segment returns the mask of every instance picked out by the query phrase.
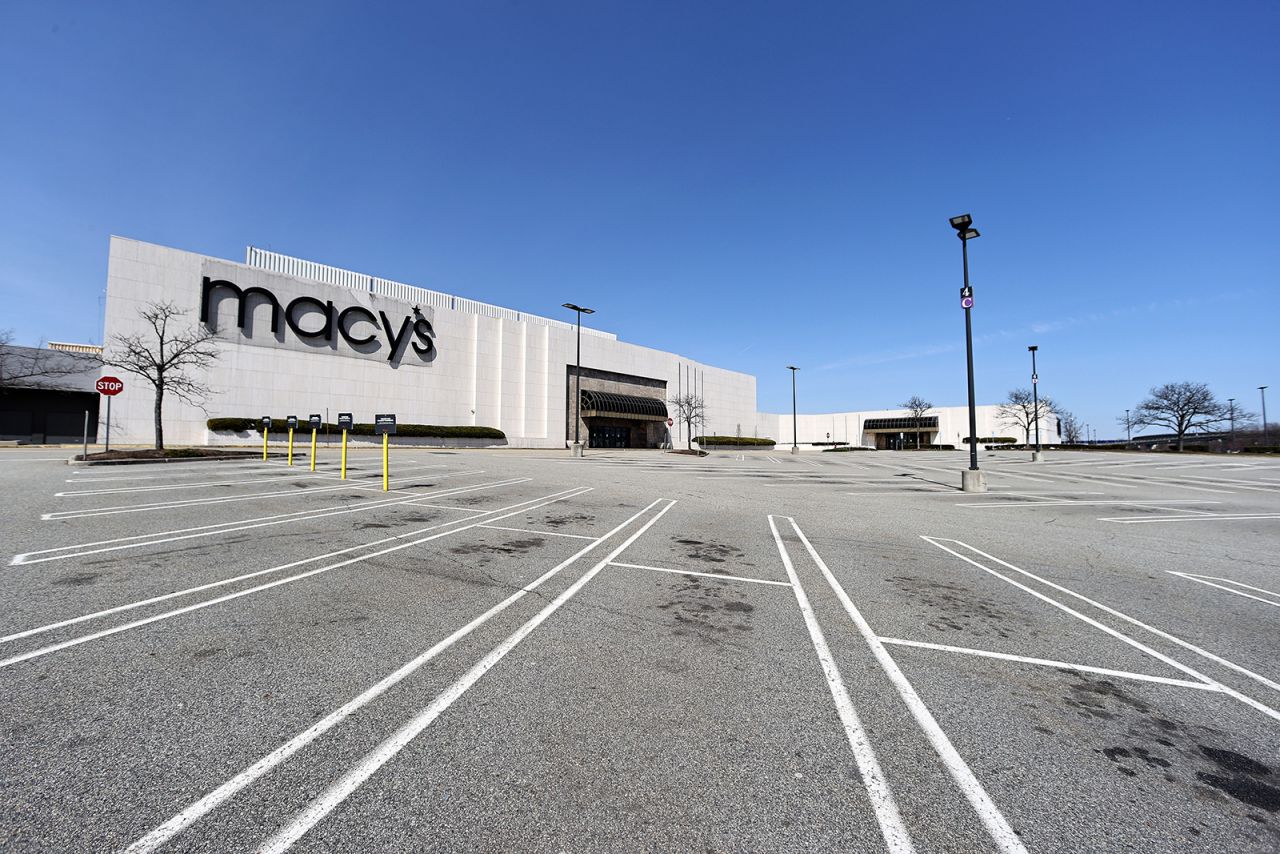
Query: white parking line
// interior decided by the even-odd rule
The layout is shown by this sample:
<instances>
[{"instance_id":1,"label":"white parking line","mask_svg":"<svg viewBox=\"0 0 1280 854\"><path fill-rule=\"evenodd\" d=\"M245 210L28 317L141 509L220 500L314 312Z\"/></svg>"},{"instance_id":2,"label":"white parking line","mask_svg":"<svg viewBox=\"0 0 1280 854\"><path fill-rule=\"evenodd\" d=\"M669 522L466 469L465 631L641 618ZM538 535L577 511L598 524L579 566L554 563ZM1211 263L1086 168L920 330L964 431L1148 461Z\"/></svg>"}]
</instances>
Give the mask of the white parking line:
<instances>
[{"instance_id":1,"label":"white parking line","mask_svg":"<svg viewBox=\"0 0 1280 854\"><path fill-rule=\"evenodd\" d=\"M769 585L791 586L789 582L761 579L723 574L712 573L672 568L655 567L655 566L613 562L609 565L616 567L695 576L705 577L728 581L735 581Z\"/></svg>"},{"instance_id":2,"label":"white parking line","mask_svg":"<svg viewBox=\"0 0 1280 854\"><path fill-rule=\"evenodd\" d=\"M270 481L278 481L290 479L335 479L333 475L310 473L305 470L276 477L269 477L262 475L253 478L241 480L221 480L171 484L102 488L56 492L53 497L73 497L165 491L248 484L264 484Z\"/></svg>"},{"instance_id":3,"label":"white parking line","mask_svg":"<svg viewBox=\"0 0 1280 854\"><path fill-rule=\"evenodd\" d=\"M156 850L199 819L225 802L359 710L380 696L488 621L508 608L631 524L660 502L654 502L570 557L452 633L369 688L251 765L232 778L126 848L121 854L142 854ZM673 505L673 501L648 524L655 521Z\"/></svg>"},{"instance_id":4,"label":"white parking line","mask_svg":"<svg viewBox=\"0 0 1280 854\"><path fill-rule=\"evenodd\" d=\"M276 491L148 503L45 513L40 516L42 520L64 520L130 513L177 509L189 507L252 501L266 498L299 497L352 489L368 489L374 485L355 482L343 482L336 485L302 489L296 488ZM425 477L429 477L435 480L469 476L484 473L484 469L472 471L443 474L419 475L411 477L397 476L389 479L393 484Z\"/></svg>"},{"instance_id":5,"label":"white parking line","mask_svg":"<svg viewBox=\"0 0 1280 854\"><path fill-rule=\"evenodd\" d=\"M0 661L0 669L25 661L153 623L205 608L375 558L480 526L480 522L461 519L376 541L380 543L402 539L450 525L460 525L450 530L434 534L249 588L182 607L20 654ZM14 638L28 636L54 628L126 610L170 598L272 572L276 572L373 545L363 544L316 557L309 558L230 579L100 612L10 636ZM590 491L590 487L580 487L512 505L517 509L492 518L500 519L519 514Z\"/></svg>"},{"instance_id":6,"label":"white parking line","mask_svg":"<svg viewBox=\"0 0 1280 854\"><path fill-rule=\"evenodd\" d=\"M862 636L879 664L954 781L978 816L993 841L1003 854L1027 854L1026 850L1013 829L960 755L925 704L815 549L793 519L786 517L793 529Z\"/></svg>"},{"instance_id":7,"label":"white parking line","mask_svg":"<svg viewBox=\"0 0 1280 854\"><path fill-rule=\"evenodd\" d=\"M983 501L964 503L955 503L956 507L977 508L1031 508L1073 506L1148 506L1157 509L1168 509L1158 505L1187 504L1203 505L1222 503L1215 500L1186 499L1182 500L1168 500L1154 499L1149 501L1137 500L1066 500L1060 501L1050 500L1034 502L996 501Z\"/></svg>"},{"instance_id":8,"label":"white parking line","mask_svg":"<svg viewBox=\"0 0 1280 854\"><path fill-rule=\"evenodd\" d=\"M1165 570L1167 573L1190 580L1240 596L1268 604L1280 608L1280 602L1267 599L1213 582L1221 581L1226 584L1266 594L1280 600L1280 594L1227 579L1213 576L1200 575L1169 570Z\"/></svg>"},{"instance_id":9,"label":"white parking line","mask_svg":"<svg viewBox=\"0 0 1280 854\"><path fill-rule=\"evenodd\" d=\"M1280 691L1280 684L1201 648L1055 583L1001 560L959 540L921 535L922 539L934 546L1033 596L1174 668L1206 683L1216 685L1226 694L1276 720L1280 720L1280 712L1124 634L971 558L966 556L943 544L949 542L1096 608L1259 682L1276 691Z\"/></svg>"},{"instance_id":10,"label":"white parking line","mask_svg":"<svg viewBox=\"0 0 1280 854\"><path fill-rule=\"evenodd\" d=\"M1158 683L1200 690L1219 691L1219 687L1207 683L1146 674L1023 656L978 649L885 637L879 637L881 643L927 649L1048 667Z\"/></svg>"},{"instance_id":11,"label":"white parking line","mask_svg":"<svg viewBox=\"0 0 1280 854\"><path fill-rule=\"evenodd\" d=\"M520 528L491 525L484 524L479 527L490 529L531 534L541 536L547 536L571 538L591 540L596 538L588 536L558 532L535 530Z\"/></svg>"},{"instance_id":12,"label":"white parking line","mask_svg":"<svg viewBox=\"0 0 1280 854\"><path fill-rule=\"evenodd\" d=\"M1271 514L1210 514L1194 516L1168 516L1136 518L1114 517L1099 517L1098 521L1103 521L1124 524L1137 524L1160 523L1183 522L1260 520L1271 519L1280 519L1280 512Z\"/></svg>"},{"instance_id":13,"label":"white parking line","mask_svg":"<svg viewBox=\"0 0 1280 854\"><path fill-rule=\"evenodd\" d=\"M768 518L770 528L839 716L886 845L890 852L914 852L914 846L872 746L857 714L856 709L776 526L775 517L771 514Z\"/></svg>"},{"instance_id":14,"label":"white parking line","mask_svg":"<svg viewBox=\"0 0 1280 854\"><path fill-rule=\"evenodd\" d=\"M414 717L371 752L296 815L290 822L256 849L259 854L278 854L288 849L422 732L526 637L576 594L615 558L630 546L674 506L675 500L668 500L666 506L528 621L522 625Z\"/></svg>"},{"instance_id":15,"label":"white parking line","mask_svg":"<svg viewBox=\"0 0 1280 854\"><path fill-rule=\"evenodd\" d=\"M213 536L273 525L307 521L339 515L413 503L421 499L444 497L520 484L532 480L526 477L452 488L419 494L414 498L399 498L370 502L356 506L338 505L277 515L125 537L46 549L15 555L9 565L26 565L133 548L137 548L202 537Z\"/></svg>"},{"instance_id":16,"label":"white parking line","mask_svg":"<svg viewBox=\"0 0 1280 854\"><path fill-rule=\"evenodd\" d=\"M431 504L415 500L406 502L406 505L449 511L477 514L484 514L488 512L483 510L454 506Z\"/></svg>"}]
</instances>

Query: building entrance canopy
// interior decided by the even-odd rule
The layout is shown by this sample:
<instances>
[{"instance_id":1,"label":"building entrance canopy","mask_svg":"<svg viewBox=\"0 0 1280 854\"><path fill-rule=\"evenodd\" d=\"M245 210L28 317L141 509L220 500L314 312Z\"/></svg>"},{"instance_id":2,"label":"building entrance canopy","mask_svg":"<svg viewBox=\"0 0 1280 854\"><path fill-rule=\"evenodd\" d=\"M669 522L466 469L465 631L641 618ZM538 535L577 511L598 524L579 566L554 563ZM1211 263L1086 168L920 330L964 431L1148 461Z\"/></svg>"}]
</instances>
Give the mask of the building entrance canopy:
<instances>
[{"instance_id":1,"label":"building entrance canopy","mask_svg":"<svg viewBox=\"0 0 1280 854\"><path fill-rule=\"evenodd\" d=\"M584 389L580 392L581 417L608 417L644 421L664 421L669 417L665 401L659 398L628 395Z\"/></svg>"},{"instance_id":2,"label":"building entrance canopy","mask_svg":"<svg viewBox=\"0 0 1280 854\"><path fill-rule=\"evenodd\" d=\"M863 423L863 430L868 431L903 431L937 429L938 425L938 416L924 416L918 418L907 417L868 418Z\"/></svg>"}]
</instances>

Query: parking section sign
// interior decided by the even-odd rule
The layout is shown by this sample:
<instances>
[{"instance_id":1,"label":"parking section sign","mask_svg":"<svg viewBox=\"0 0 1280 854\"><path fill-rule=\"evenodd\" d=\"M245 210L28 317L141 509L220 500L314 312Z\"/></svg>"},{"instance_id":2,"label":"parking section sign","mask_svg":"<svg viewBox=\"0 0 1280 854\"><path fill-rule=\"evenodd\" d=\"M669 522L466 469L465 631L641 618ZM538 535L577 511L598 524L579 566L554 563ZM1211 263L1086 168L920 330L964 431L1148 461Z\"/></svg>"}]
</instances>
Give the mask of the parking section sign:
<instances>
[{"instance_id":1,"label":"parking section sign","mask_svg":"<svg viewBox=\"0 0 1280 854\"><path fill-rule=\"evenodd\" d=\"M375 414L374 432L378 435L396 435L396 414Z\"/></svg>"},{"instance_id":2,"label":"parking section sign","mask_svg":"<svg viewBox=\"0 0 1280 854\"><path fill-rule=\"evenodd\" d=\"M353 427L353 417L352 413L338 413L338 425L341 430L346 431L350 431Z\"/></svg>"},{"instance_id":3,"label":"parking section sign","mask_svg":"<svg viewBox=\"0 0 1280 854\"><path fill-rule=\"evenodd\" d=\"M322 426L322 418L320 414L310 414L308 421L309 427L313 430L319 430Z\"/></svg>"}]
</instances>

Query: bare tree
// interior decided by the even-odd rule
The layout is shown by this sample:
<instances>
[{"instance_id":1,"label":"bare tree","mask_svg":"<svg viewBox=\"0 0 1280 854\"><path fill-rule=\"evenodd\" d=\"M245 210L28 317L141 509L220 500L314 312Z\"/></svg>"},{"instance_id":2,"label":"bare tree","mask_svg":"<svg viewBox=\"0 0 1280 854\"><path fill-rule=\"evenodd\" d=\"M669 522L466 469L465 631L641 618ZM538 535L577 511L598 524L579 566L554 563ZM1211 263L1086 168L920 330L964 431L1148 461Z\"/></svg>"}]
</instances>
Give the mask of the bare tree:
<instances>
[{"instance_id":1,"label":"bare tree","mask_svg":"<svg viewBox=\"0 0 1280 854\"><path fill-rule=\"evenodd\" d=\"M920 431L921 421L926 414L933 408L933 404L917 395L914 395L906 401L898 405L901 408L908 411L913 419L916 430L916 443L917 449L921 444L920 439L921 435Z\"/></svg>"},{"instance_id":2,"label":"bare tree","mask_svg":"<svg viewBox=\"0 0 1280 854\"><path fill-rule=\"evenodd\" d=\"M668 402L674 410L674 417L686 426L687 448L691 449L694 424L702 422L705 412L705 404L702 397L691 392L686 392L669 398Z\"/></svg>"},{"instance_id":3,"label":"bare tree","mask_svg":"<svg viewBox=\"0 0 1280 854\"><path fill-rule=\"evenodd\" d=\"M1166 384L1152 388L1149 397L1138 405L1134 411L1132 422L1135 426L1157 426L1169 429L1176 435L1178 450L1183 450L1185 435L1189 432L1196 432L1206 428L1219 426L1230 419L1230 409L1216 399L1207 384L1185 381Z\"/></svg>"},{"instance_id":4,"label":"bare tree","mask_svg":"<svg viewBox=\"0 0 1280 854\"><path fill-rule=\"evenodd\" d=\"M150 330L139 334L113 336L111 347L106 363L143 378L152 384L155 392L154 413L155 449L164 449L162 406L165 394L169 393L183 401L203 409L202 400L212 392L204 383L202 374L220 354L214 345L215 334L204 326L180 327L180 319L187 313L171 302L152 302L140 311L140 317L150 326Z\"/></svg>"},{"instance_id":5,"label":"bare tree","mask_svg":"<svg viewBox=\"0 0 1280 854\"><path fill-rule=\"evenodd\" d=\"M17 387L38 388L55 386L58 379L82 374L101 366L101 359L93 355L40 348L19 347L12 344L13 335L11 330L0 330L0 387Z\"/></svg>"},{"instance_id":6,"label":"bare tree","mask_svg":"<svg viewBox=\"0 0 1280 854\"><path fill-rule=\"evenodd\" d=\"M1006 402L999 405L997 417L1002 424L1015 426L1024 432L1025 444L1030 444L1030 433L1040 419L1056 410L1056 406L1049 398L1041 397L1036 401L1032 391L1024 388L1018 388L1010 391Z\"/></svg>"},{"instance_id":7,"label":"bare tree","mask_svg":"<svg viewBox=\"0 0 1280 854\"><path fill-rule=\"evenodd\" d=\"M1081 440L1083 425L1072 413L1064 411L1058 411L1058 430L1061 440L1068 444L1079 444Z\"/></svg>"}]
</instances>

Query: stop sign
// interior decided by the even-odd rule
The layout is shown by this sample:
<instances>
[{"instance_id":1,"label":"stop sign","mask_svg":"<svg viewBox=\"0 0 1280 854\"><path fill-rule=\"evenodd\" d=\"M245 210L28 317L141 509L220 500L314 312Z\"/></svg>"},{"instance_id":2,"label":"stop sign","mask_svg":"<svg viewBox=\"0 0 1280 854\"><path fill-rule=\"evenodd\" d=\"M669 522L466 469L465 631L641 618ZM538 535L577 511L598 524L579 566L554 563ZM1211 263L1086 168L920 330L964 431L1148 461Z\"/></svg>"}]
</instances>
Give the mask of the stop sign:
<instances>
[{"instance_id":1,"label":"stop sign","mask_svg":"<svg viewBox=\"0 0 1280 854\"><path fill-rule=\"evenodd\" d=\"M96 383L95 388L100 394L108 396L113 396L118 394L123 391L124 386L121 380L112 376L101 377Z\"/></svg>"},{"instance_id":2,"label":"stop sign","mask_svg":"<svg viewBox=\"0 0 1280 854\"><path fill-rule=\"evenodd\" d=\"M667 421L667 425L669 426L673 426L674 422L672 418L668 418Z\"/></svg>"}]
</instances>

